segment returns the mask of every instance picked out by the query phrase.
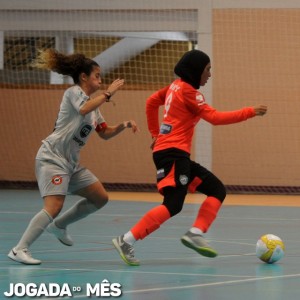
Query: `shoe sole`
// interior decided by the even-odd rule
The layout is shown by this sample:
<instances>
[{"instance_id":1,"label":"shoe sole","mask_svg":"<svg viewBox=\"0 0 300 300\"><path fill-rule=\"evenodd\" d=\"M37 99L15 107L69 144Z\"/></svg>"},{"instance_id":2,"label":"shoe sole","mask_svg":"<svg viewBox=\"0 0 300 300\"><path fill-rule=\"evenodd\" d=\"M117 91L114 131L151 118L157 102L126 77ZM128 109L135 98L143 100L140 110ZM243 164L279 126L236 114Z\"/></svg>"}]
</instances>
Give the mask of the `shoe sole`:
<instances>
[{"instance_id":1,"label":"shoe sole","mask_svg":"<svg viewBox=\"0 0 300 300\"><path fill-rule=\"evenodd\" d=\"M41 261L39 261L35 263L30 263L18 260L17 260L15 256L13 256L10 252L7 256L12 260L16 262L17 262L27 265L40 265L41 263Z\"/></svg>"},{"instance_id":2,"label":"shoe sole","mask_svg":"<svg viewBox=\"0 0 300 300\"><path fill-rule=\"evenodd\" d=\"M117 239L113 239L112 242L115 248L124 262L129 265L132 266L139 266L140 264L139 262L135 262L135 263L128 261L122 251L117 241Z\"/></svg>"},{"instance_id":3,"label":"shoe sole","mask_svg":"<svg viewBox=\"0 0 300 300\"><path fill-rule=\"evenodd\" d=\"M218 254L214 249L207 247L198 247L194 246L191 242L183 238L181 238L181 240L182 244L191 249L192 249L201 255L207 257L213 258L217 256Z\"/></svg>"},{"instance_id":4,"label":"shoe sole","mask_svg":"<svg viewBox=\"0 0 300 300\"><path fill-rule=\"evenodd\" d=\"M64 242L60 239L56 237L63 245L68 246L73 246L73 242L72 244L68 244Z\"/></svg>"}]
</instances>

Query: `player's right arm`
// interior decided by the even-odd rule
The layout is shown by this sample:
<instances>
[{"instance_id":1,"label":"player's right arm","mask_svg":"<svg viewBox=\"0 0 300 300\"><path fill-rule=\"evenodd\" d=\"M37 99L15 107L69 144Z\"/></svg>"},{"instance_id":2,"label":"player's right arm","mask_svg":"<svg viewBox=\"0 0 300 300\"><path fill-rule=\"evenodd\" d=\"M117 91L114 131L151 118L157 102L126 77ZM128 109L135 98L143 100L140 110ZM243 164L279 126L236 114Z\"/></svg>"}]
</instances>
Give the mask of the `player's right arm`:
<instances>
[{"instance_id":1,"label":"player's right arm","mask_svg":"<svg viewBox=\"0 0 300 300\"><path fill-rule=\"evenodd\" d=\"M122 87L124 84L124 79L116 79L116 80L112 82L106 91L98 96L95 97L90 99L83 104L80 108L79 113L84 116L85 115L93 111L103 104L104 103L109 101L110 97L114 95L118 89Z\"/></svg>"}]
</instances>

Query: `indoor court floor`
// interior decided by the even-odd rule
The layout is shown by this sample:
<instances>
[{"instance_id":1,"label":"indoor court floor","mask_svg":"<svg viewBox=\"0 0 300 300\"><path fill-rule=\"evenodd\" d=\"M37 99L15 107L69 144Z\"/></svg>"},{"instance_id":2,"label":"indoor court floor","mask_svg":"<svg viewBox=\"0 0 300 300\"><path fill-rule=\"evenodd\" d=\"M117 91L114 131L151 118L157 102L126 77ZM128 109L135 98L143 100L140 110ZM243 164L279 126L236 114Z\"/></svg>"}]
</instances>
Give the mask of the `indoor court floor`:
<instances>
[{"instance_id":1,"label":"indoor court floor","mask_svg":"<svg viewBox=\"0 0 300 300\"><path fill-rule=\"evenodd\" d=\"M206 258L183 246L179 238L187 231L193 222L204 195L188 195L186 203L181 213L167 222L157 231L144 240L135 244L136 256L142 261L139 267L130 267L122 261L111 243L112 238L125 232L150 208L158 204L161 199L157 193L127 193L115 192L109 193L111 200L105 208L85 219L69 226L69 231L75 242L74 246L68 247L61 244L53 236L46 232L31 247L32 256L43 261L39 266L29 266L16 263L7 257L7 253L16 244L32 216L41 209L42 203L38 190L0 190L0 299L9 299L5 292L10 293L10 286L14 287L15 295L13 299L34 299L37 292L41 293L40 299L88 299L115 298L120 291L119 299L138 300L180 300L224 300L260 300L264 299L281 300L285 299L294 300L299 299L300 268L300 211L299 207L300 196L250 195L228 195L217 219L205 238L218 250L219 256L215 258ZM265 264L255 257L255 247L257 239L265 233L272 233L282 238L286 246L285 258L274 264ZM69 195L66 200L64 210L71 206L79 198Z\"/></svg>"}]
</instances>

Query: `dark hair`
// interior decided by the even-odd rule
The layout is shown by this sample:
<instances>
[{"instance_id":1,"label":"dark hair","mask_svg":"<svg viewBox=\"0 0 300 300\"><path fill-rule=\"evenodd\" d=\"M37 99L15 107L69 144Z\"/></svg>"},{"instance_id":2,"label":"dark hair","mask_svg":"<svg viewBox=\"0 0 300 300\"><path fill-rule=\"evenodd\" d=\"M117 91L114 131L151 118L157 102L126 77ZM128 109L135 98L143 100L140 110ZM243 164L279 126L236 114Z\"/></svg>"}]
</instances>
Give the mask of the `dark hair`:
<instances>
[{"instance_id":1,"label":"dark hair","mask_svg":"<svg viewBox=\"0 0 300 300\"><path fill-rule=\"evenodd\" d=\"M205 53L199 50L191 50L187 52L186 52L178 62L176 65L174 69L175 74L179 76L182 80L188 83L194 87L195 89L199 89L200 86L201 76L206 66L210 61L210 60L209 56Z\"/></svg>"},{"instance_id":2,"label":"dark hair","mask_svg":"<svg viewBox=\"0 0 300 300\"><path fill-rule=\"evenodd\" d=\"M65 75L71 76L75 84L78 84L80 80L80 74L85 73L86 75L90 75L92 71L95 66L99 67L98 63L82 54L78 53L67 55L61 53L54 49L48 49L44 50L39 50L37 58L33 61L31 65L38 68L51 70L60 74Z\"/></svg>"}]
</instances>

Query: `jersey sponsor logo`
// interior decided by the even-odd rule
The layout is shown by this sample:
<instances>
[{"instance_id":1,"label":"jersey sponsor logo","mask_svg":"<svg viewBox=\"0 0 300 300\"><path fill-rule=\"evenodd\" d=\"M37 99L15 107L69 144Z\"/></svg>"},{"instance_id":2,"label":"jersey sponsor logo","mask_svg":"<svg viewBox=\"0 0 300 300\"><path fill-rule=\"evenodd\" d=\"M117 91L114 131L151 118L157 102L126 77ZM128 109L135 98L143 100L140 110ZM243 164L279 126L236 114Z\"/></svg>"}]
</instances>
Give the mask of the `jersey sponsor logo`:
<instances>
[{"instance_id":1,"label":"jersey sponsor logo","mask_svg":"<svg viewBox=\"0 0 300 300\"><path fill-rule=\"evenodd\" d=\"M172 130L172 126L168 124L162 124L160 128L160 133L163 134L167 134L171 132Z\"/></svg>"},{"instance_id":2,"label":"jersey sponsor logo","mask_svg":"<svg viewBox=\"0 0 300 300\"><path fill-rule=\"evenodd\" d=\"M188 181L188 177L185 175L180 175L179 178L180 183L183 185L187 185Z\"/></svg>"},{"instance_id":3,"label":"jersey sponsor logo","mask_svg":"<svg viewBox=\"0 0 300 300\"><path fill-rule=\"evenodd\" d=\"M53 181L51 182L55 185L60 185L62 183L63 179L61 176L57 175L55 176L53 176L51 181Z\"/></svg>"},{"instance_id":4,"label":"jersey sponsor logo","mask_svg":"<svg viewBox=\"0 0 300 300\"><path fill-rule=\"evenodd\" d=\"M90 133L92 129L92 126L88 125L84 125L86 126L83 126L80 132L80 136L83 138L86 138Z\"/></svg>"},{"instance_id":5,"label":"jersey sponsor logo","mask_svg":"<svg viewBox=\"0 0 300 300\"><path fill-rule=\"evenodd\" d=\"M165 172L163 168L158 170L157 171L157 179L161 179L165 177Z\"/></svg>"},{"instance_id":6,"label":"jersey sponsor logo","mask_svg":"<svg viewBox=\"0 0 300 300\"><path fill-rule=\"evenodd\" d=\"M85 143L75 136L74 136L73 140L79 144L80 147L81 145L81 147L85 145Z\"/></svg>"}]
</instances>

